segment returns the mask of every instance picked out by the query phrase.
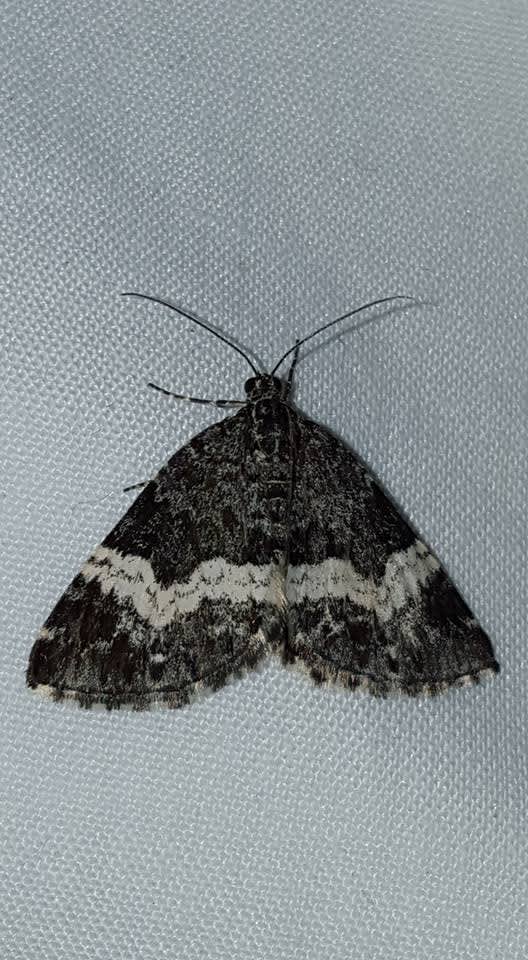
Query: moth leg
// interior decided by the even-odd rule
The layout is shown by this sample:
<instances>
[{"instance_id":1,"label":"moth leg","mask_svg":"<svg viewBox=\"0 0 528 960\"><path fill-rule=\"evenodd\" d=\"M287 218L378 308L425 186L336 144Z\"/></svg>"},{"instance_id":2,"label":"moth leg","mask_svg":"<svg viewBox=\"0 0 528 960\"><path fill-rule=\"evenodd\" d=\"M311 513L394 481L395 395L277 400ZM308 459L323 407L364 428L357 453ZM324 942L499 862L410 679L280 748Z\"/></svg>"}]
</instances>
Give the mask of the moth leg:
<instances>
[{"instance_id":1,"label":"moth leg","mask_svg":"<svg viewBox=\"0 0 528 960\"><path fill-rule=\"evenodd\" d=\"M151 481L149 480L144 480L146 481L139 482L125 487L122 492L128 492L137 489L143 488Z\"/></svg>"},{"instance_id":2,"label":"moth leg","mask_svg":"<svg viewBox=\"0 0 528 960\"><path fill-rule=\"evenodd\" d=\"M164 388L151 382L148 382L147 386L160 392L167 396L203 405L212 405L218 407L222 407L232 405L242 406L246 404L246 401L222 399L217 400L191 397L187 395L181 395Z\"/></svg>"}]
</instances>

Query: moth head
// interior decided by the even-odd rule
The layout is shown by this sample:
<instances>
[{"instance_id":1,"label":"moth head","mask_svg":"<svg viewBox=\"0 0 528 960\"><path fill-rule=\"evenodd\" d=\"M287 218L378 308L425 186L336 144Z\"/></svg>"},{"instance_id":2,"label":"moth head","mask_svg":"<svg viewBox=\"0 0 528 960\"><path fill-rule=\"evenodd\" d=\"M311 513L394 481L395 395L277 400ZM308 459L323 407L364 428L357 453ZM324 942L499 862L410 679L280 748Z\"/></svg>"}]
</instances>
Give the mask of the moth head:
<instances>
[{"instance_id":1,"label":"moth head","mask_svg":"<svg viewBox=\"0 0 528 960\"><path fill-rule=\"evenodd\" d=\"M269 374L262 374L250 378L245 382L244 389L250 401L254 401L270 397L279 398L283 395L285 384L280 379Z\"/></svg>"}]
</instances>

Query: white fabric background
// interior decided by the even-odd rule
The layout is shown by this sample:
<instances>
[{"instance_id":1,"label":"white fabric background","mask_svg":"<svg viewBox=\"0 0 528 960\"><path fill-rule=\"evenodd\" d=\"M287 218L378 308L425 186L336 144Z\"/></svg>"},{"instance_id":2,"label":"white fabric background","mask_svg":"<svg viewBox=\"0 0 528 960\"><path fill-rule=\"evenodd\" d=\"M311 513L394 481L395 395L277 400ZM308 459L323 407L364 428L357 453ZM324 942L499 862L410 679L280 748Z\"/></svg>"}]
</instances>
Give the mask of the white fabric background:
<instances>
[{"instance_id":1,"label":"white fabric background","mask_svg":"<svg viewBox=\"0 0 528 960\"><path fill-rule=\"evenodd\" d=\"M23 960L162 960L172 958L228 960L440 960L525 958L528 948L526 688L527 272L528 10L523 0L414 0L367 2L160 0L5 1L2 8L1 267L2 446L1 513L1 956ZM348 439L373 468L441 557L493 639L503 673L485 686L431 700L385 702L313 686L274 663L186 710L143 714L91 712L39 700L24 688L25 663L37 629L80 565L132 501L120 488L149 476L175 449L220 414L168 400L144 387L147 379L202 396L239 396L248 371L237 355L165 309L118 297L127 287L171 299L208 318L269 364L299 335L367 300L397 292L435 301L416 309L380 313L378 321L307 349L298 370L298 406Z\"/></svg>"}]
</instances>

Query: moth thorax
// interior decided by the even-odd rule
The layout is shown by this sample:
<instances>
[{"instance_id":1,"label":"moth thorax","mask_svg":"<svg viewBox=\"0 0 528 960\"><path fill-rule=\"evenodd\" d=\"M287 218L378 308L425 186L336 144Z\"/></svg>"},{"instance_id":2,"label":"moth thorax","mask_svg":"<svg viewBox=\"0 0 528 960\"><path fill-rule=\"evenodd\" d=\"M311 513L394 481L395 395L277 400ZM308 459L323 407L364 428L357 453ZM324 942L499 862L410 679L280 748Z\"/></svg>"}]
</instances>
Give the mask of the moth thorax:
<instances>
[{"instance_id":1,"label":"moth thorax","mask_svg":"<svg viewBox=\"0 0 528 960\"><path fill-rule=\"evenodd\" d=\"M265 373L248 379L245 384L244 388L249 400L254 401L266 398L278 398L282 396L284 389L284 383L278 378Z\"/></svg>"}]
</instances>

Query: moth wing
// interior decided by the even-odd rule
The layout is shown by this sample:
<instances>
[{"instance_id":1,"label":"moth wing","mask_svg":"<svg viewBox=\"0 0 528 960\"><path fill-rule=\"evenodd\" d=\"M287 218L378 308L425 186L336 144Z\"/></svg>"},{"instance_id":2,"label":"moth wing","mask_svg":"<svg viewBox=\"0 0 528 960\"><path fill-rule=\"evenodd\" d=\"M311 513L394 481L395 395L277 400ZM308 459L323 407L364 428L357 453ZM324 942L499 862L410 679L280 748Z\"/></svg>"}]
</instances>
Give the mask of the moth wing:
<instances>
[{"instance_id":1,"label":"moth wing","mask_svg":"<svg viewBox=\"0 0 528 960\"><path fill-rule=\"evenodd\" d=\"M451 686L477 682L482 674L499 670L490 642L441 564L399 512L371 474L350 449L321 426L299 417L296 423L296 461L286 590L290 623L283 659L307 668L316 681L334 681L352 688L360 686L379 696L398 691L411 695L441 692Z\"/></svg>"},{"instance_id":2,"label":"moth wing","mask_svg":"<svg viewBox=\"0 0 528 960\"><path fill-rule=\"evenodd\" d=\"M48 617L31 651L27 673L28 685L56 698L74 698L86 707L98 701L109 708L128 703L139 709L159 700L176 707L187 702L198 689L220 687L230 677L252 666L267 650L267 640L277 620L275 569L254 551L258 538L247 544L248 477L244 466L247 418L245 409L207 429L178 451L139 495L134 503L84 565Z\"/></svg>"}]
</instances>

